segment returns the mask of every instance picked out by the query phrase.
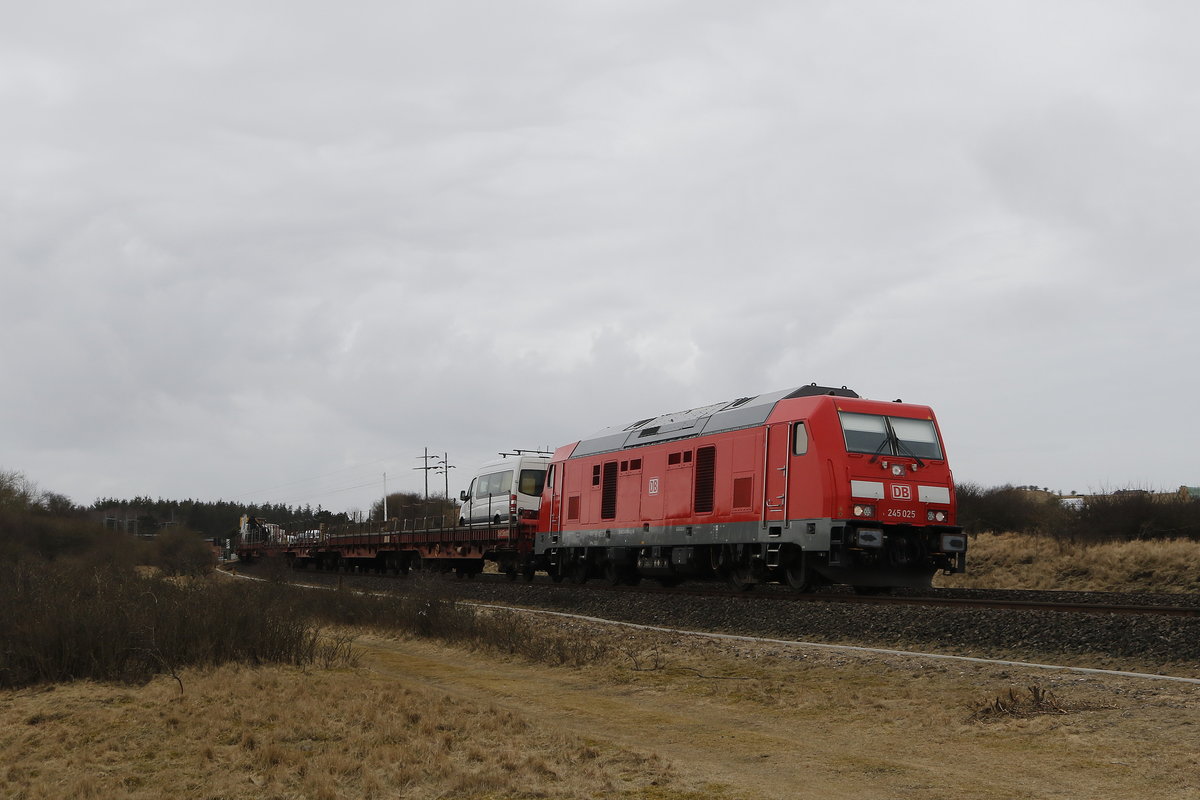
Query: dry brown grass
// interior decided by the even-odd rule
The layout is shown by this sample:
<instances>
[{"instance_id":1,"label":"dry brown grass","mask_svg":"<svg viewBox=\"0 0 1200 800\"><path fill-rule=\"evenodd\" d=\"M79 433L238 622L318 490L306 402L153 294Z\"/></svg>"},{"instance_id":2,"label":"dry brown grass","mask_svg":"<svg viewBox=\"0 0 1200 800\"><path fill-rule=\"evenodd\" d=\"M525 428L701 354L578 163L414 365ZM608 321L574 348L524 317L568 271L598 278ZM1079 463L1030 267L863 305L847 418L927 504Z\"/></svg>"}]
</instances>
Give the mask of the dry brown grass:
<instances>
[{"instance_id":1,"label":"dry brown grass","mask_svg":"<svg viewBox=\"0 0 1200 800\"><path fill-rule=\"evenodd\" d=\"M970 539L967 573L959 575L937 577L936 585L947 587L1048 590L1177 592L1200 592L1200 542L1183 540L1126 541L1083 545L1062 539L1024 534L981 534Z\"/></svg>"},{"instance_id":2,"label":"dry brown grass","mask_svg":"<svg viewBox=\"0 0 1200 800\"><path fill-rule=\"evenodd\" d=\"M136 687L83 682L0 692L0 799L169 797L176 800L399 798L643 797L657 799L793 797L987 800L1033 797L1200 800L1200 691L1196 687L1002 667L701 639L536 617L519 628L529 646L497 652L472 636L450 645L407 636L362 633L355 649L314 668L233 666L178 671L181 686L167 676ZM1049 539L1007 535L973 538L971 585L1042 588L1196 590L1200 547L1179 541L1099 545L1077 550ZM595 659L582 667L570 659L531 657L539 642L552 651L564 642L585 642ZM329 640L345 650L346 637Z\"/></svg>"},{"instance_id":3,"label":"dry brown grass","mask_svg":"<svg viewBox=\"0 0 1200 800\"><path fill-rule=\"evenodd\" d=\"M652 757L546 730L518 714L359 671L302 671L290 667L230 668L185 672L182 698L174 682L161 678L137 689L86 682L7 693L0 697L0 796L7 798L174 798L178 800L229 798L544 797L599 797L637 786L671 783L670 769Z\"/></svg>"},{"instance_id":4,"label":"dry brown grass","mask_svg":"<svg viewBox=\"0 0 1200 800\"><path fill-rule=\"evenodd\" d=\"M208 800L248 798L550 798L645 797L660 800L817 796L983 800L1036 797L1199 799L1200 691L1194 687L990 666L705 639L540 618L528 631L595 640L608 655L586 668L552 667L466 645L448 646L417 638L361 633L357 646L359 668L305 671L292 667L233 667L183 671L184 694L166 677L137 688L81 683L0 693L0 798L161 798Z\"/></svg>"}]
</instances>

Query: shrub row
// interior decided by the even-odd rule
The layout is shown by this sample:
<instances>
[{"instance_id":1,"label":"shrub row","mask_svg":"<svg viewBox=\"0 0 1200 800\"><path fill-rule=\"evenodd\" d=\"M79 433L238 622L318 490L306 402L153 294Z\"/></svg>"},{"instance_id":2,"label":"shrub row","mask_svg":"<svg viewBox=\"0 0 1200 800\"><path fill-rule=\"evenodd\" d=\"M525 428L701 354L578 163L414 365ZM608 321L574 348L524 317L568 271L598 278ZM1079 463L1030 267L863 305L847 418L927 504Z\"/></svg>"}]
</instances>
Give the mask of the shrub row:
<instances>
[{"instance_id":1,"label":"shrub row","mask_svg":"<svg viewBox=\"0 0 1200 800\"><path fill-rule=\"evenodd\" d=\"M250 583L211 575L212 555L201 538L186 531L167 532L148 542L74 519L0 509L0 688L85 679L140 683L159 673L175 674L181 668L230 662L308 664L317 661L353 661L344 638L324 636L322 630L330 626L366 627L437 639L558 664L589 664L602 654L603 645L540 633L530 621L502 612L478 612L443 598L435 580L421 597L378 597L351 592L301 590L278 581Z\"/></svg>"},{"instance_id":2,"label":"shrub row","mask_svg":"<svg viewBox=\"0 0 1200 800\"><path fill-rule=\"evenodd\" d=\"M176 580L145 574L121 564L100 565L74 560L26 561L0 564L0 686L11 687L38 683L87 679L140 683L161 672L173 673L184 666L213 665L226 662L307 664L315 658L321 643L318 630L311 622L292 614L284 587L251 586L208 580Z\"/></svg>"},{"instance_id":3,"label":"shrub row","mask_svg":"<svg viewBox=\"0 0 1200 800\"><path fill-rule=\"evenodd\" d=\"M522 614L496 609L478 609L458 603L454 597L447 594L446 582L439 575L413 574L405 581L410 593L402 596L368 594L345 590L297 590L289 596L293 612L320 625L358 627L435 639L443 642L521 657L535 662L576 667L595 663L610 654L607 643L555 631Z\"/></svg>"},{"instance_id":4,"label":"shrub row","mask_svg":"<svg viewBox=\"0 0 1200 800\"><path fill-rule=\"evenodd\" d=\"M1011 532L1053 536L1083 543L1159 539L1183 539L1200 540L1200 502L1177 495L1159 495L1143 491L1129 491L1077 498L1074 506L1065 505L1060 497L1010 486L985 489L968 483L957 486L958 520L968 533Z\"/></svg>"}]
</instances>

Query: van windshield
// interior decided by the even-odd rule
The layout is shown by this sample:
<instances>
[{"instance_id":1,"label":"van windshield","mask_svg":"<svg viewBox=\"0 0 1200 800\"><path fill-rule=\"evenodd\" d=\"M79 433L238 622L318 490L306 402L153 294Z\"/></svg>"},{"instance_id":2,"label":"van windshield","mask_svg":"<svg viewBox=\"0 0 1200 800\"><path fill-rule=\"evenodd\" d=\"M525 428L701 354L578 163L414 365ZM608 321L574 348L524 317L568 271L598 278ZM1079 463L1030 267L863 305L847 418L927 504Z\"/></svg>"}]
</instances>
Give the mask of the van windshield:
<instances>
[{"instance_id":1,"label":"van windshield","mask_svg":"<svg viewBox=\"0 0 1200 800\"><path fill-rule=\"evenodd\" d=\"M518 492L522 494L537 496L541 496L543 490L546 473L545 469L522 469L520 475L520 479L518 487Z\"/></svg>"}]
</instances>

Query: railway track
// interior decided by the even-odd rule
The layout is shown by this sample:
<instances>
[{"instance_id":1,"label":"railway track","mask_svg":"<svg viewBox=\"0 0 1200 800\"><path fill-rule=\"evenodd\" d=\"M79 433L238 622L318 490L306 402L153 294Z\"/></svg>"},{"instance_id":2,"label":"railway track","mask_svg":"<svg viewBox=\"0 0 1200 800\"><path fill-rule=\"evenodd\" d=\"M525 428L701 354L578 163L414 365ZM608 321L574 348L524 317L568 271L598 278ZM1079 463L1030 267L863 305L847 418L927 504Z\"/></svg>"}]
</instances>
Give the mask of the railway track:
<instances>
[{"instance_id":1,"label":"railway track","mask_svg":"<svg viewBox=\"0 0 1200 800\"><path fill-rule=\"evenodd\" d=\"M557 583L539 576L535 585L554 592L602 592L732 599L752 603L825 603L873 606L905 606L1070 613L1200 617L1200 595L1153 595L1154 602L1147 602L1144 595L1103 592L1061 592L1024 590L934 589L927 593L910 591L893 594L858 594L836 588L801 594L779 585L761 585L754 591L738 591L721 584L686 584L669 588L646 584L613 586L597 579L581 584L567 582ZM446 585L512 584L511 580L502 574L487 573L462 581L450 575L443 576ZM303 577L313 576L319 582L327 582L315 576L339 576L344 579L375 580L406 580L372 573L336 573L303 571L294 574Z\"/></svg>"},{"instance_id":2,"label":"railway track","mask_svg":"<svg viewBox=\"0 0 1200 800\"><path fill-rule=\"evenodd\" d=\"M837 592L796 593L787 591L739 592L699 588L656 588L593 586L584 587L597 590L659 592L701 597L725 596L752 601L806 603L832 603L882 606L889 605L942 607L946 608L1060 612L1064 613L1127 614L1194 617L1200 616L1200 605L1153 604L1135 601L1114 603L1099 599L1019 599L1003 597L999 592L989 597L956 596L952 590L941 590L950 593L933 596L911 595L865 595Z\"/></svg>"},{"instance_id":3,"label":"railway track","mask_svg":"<svg viewBox=\"0 0 1200 800\"><path fill-rule=\"evenodd\" d=\"M392 593L410 597L507 605L578 614L639 624L772 638L879 647L1093 667L1098 666L1200 677L1200 596L1182 595L933 589L927 592L906 591L895 596L863 596L835 588L810 594L797 594L782 586L763 585L750 592L738 592L723 585L684 584L667 590L655 585L615 586L596 580L581 585L552 582L541 576L531 583L509 581L504 575L482 574L471 580L416 572L404 578L374 574L283 570L283 578L306 583ZM266 575L271 569L257 565L245 572Z\"/></svg>"},{"instance_id":4,"label":"railway track","mask_svg":"<svg viewBox=\"0 0 1200 800\"><path fill-rule=\"evenodd\" d=\"M969 608L975 608L1104 614L1133 614L1179 616L1200 616L1200 607L1173 605L1156 605L1137 603L1116 604L1101 602L1015 600L1011 599L988 599L963 597L864 597L847 596L840 599L844 602L851 602L885 604L899 604Z\"/></svg>"}]
</instances>

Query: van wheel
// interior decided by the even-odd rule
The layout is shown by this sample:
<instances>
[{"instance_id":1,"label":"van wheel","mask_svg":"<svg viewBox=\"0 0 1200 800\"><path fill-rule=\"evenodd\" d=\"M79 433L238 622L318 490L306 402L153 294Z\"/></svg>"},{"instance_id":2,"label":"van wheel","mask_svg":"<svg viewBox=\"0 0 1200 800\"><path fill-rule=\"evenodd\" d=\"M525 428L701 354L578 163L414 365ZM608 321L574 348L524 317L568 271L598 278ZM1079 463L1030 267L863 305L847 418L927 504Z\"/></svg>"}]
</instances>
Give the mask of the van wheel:
<instances>
[{"instance_id":1,"label":"van wheel","mask_svg":"<svg viewBox=\"0 0 1200 800\"><path fill-rule=\"evenodd\" d=\"M501 525L501 519L500 515L496 515L493 520L493 524L497 526Z\"/></svg>"},{"instance_id":2,"label":"van wheel","mask_svg":"<svg viewBox=\"0 0 1200 800\"><path fill-rule=\"evenodd\" d=\"M464 527L466 526L466 522L465 518L460 516L459 523L458 523L460 527Z\"/></svg>"}]
</instances>

